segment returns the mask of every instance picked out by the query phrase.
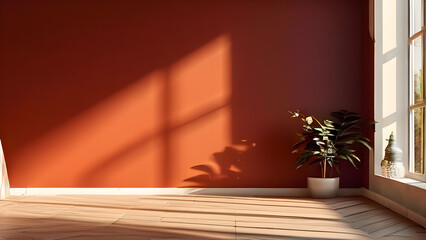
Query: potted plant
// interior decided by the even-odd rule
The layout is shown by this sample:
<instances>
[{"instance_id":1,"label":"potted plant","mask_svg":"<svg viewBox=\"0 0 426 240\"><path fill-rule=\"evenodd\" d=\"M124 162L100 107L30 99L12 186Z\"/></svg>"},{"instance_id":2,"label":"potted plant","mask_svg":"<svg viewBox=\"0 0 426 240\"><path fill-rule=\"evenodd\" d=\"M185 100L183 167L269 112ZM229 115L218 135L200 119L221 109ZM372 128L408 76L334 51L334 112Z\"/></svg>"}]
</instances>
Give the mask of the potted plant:
<instances>
[{"instance_id":1,"label":"potted plant","mask_svg":"<svg viewBox=\"0 0 426 240\"><path fill-rule=\"evenodd\" d=\"M296 160L296 168L306 165L320 164L321 170L321 178L308 177L308 189L313 197L323 198L327 198L336 196L339 188L339 177L331 177L333 169L339 174L339 169L338 164L340 160L347 160L357 169L355 162L360 162L360 158L356 154L356 150L353 148L355 144L359 143L371 150L369 140L361 135L360 126L362 118L359 114L345 110L342 110L329 114L335 119L331 120L325 120L321 123L318 119L311 115L304 114L299 111L294 112L289 111L293 118L300 118L303 122L303 132L298 134L302 139L294 145L292 153L300 154Z\"/></svg>"}]
</instances>

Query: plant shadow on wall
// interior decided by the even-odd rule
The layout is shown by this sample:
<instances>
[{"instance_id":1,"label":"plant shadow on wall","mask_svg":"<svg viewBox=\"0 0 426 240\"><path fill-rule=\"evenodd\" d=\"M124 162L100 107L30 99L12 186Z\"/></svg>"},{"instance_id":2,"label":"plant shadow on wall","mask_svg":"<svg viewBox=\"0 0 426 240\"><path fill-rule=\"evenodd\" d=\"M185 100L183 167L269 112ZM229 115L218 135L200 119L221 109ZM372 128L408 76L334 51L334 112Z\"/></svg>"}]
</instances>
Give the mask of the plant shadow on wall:
<instances>
[{"instance_id":1,"label":"plant shadow on wall","mask_svg":"<svg viewBox=\"0 0 426 240\"><path fill-rule=\"evenodd\" d=\"M246 140L242 140L240 144L235 144L230 146L226 146L224 150L220 152L216 152L212 154L213 162L194 166L190 168L202 173L186 179L183 181L191 184L184 187L236 187L241 186L240 181L241 176L245 169L249 160L249 156L255 148L256 143Z\"/></svg>"}]
</instances>

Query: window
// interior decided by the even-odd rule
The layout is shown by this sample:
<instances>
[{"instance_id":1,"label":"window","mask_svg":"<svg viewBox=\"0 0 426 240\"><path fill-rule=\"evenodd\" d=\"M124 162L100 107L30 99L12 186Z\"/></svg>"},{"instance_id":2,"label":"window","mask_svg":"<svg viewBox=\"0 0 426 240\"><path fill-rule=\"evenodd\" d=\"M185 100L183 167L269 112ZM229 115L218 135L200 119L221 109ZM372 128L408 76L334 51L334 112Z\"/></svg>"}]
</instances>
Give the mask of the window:
<instances>
[{"instance_id":1,"label":"window","mask_svg":"<svg viewBox=\"0 0 426 240\"><path fill-rule=\"evenodd\" d=\"M419 180L425 181L425 150L426 144L425 140L426 132L425 124L426 104L424 80L424 75L425 39L424 14L425 0L410 0L409 13L409 67L410 92L409 96L410 134L410 146L409 177Z\"/></svg>"}]
</instances>

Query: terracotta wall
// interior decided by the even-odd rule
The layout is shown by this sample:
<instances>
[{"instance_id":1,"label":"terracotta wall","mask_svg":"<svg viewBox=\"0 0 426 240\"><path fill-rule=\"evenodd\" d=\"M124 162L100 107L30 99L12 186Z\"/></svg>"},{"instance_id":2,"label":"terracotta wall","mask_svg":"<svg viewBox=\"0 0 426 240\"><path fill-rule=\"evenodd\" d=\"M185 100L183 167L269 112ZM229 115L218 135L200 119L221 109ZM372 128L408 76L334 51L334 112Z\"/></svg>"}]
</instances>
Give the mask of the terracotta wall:
<instances>
[{"instance_id":1,"label":"terracotta wall","mask_svg":"<svg viewBox=\"0 0 426 240\"><path fill-rule=\"evenodd\" d=\"M290 147L297 139L298 122L290 118L287 110L298 109L323 117L333 110L346 109L363 113L367 119L371 114L370 80L364 80L369 73L364 61L369 57L368 38L365 33L368 14L366 1L317 0L271 1L99 1L84 0L48 1L24 1L2 0L0 6L0 134L3 144L12 187L180 187L191 186L214 187L306 187L306 176L317 173L316 167L296 169ZM359 172L344 163L341 170L341 186L358 187L368 185L368 167L362 166Z\"/></svg>"}]
</instances>

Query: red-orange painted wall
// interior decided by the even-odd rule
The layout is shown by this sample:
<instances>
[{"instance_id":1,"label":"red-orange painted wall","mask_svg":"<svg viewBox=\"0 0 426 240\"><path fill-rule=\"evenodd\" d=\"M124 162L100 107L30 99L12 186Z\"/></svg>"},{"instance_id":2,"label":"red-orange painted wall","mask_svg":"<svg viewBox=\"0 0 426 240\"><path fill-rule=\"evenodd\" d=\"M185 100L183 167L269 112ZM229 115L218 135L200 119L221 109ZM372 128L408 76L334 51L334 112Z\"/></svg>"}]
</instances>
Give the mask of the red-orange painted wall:
<instances>
[{"instance_id":1,"label":"red-orange painted wall","mask_svg":"<svg viewBox=\"0 0 426 240\"><path fill-rule=\"evenodd\" d=\"M315 174L315 167L296 169L290 147L297 139L298 122L290 118L286 110L298 109L323 117L333 110L346 109L361 112L369 121L372 115L371 64L372 43L368 37L368 1L349 0L237 1L46 1L24 1L2 0L0 5L0 132L12 187L180 187L191 186L214 187L306 187L306 176ZM344 163L341 170L341 187L368 186L368 164L357 171ZM245 138L250 143L240 143Z\"/></svg>"}]
</instances>

